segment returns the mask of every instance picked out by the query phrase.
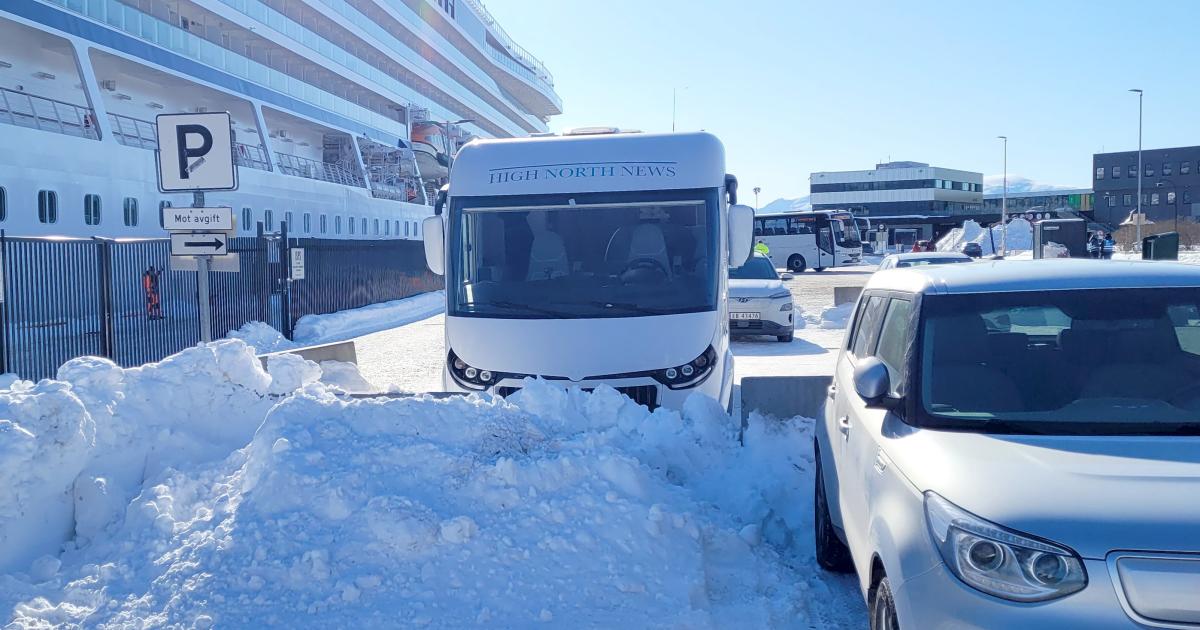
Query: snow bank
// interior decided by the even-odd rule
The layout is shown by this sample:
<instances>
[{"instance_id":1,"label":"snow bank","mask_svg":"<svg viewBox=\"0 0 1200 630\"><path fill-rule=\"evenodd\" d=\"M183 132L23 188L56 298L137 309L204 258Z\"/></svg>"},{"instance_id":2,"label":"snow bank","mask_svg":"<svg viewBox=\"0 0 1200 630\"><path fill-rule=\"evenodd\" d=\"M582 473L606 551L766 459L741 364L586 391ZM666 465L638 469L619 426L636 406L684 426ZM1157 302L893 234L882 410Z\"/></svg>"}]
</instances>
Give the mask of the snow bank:
<instances>
[{"instance_id":1,"label":"snow bank","mask_svg":"<svg viewBox=\"0 0 1200 630\"><path fill-rule=\"evenodd\" d=\"M289 340L278 330L268 324L261 322L250 322L245 324L239 329L231 331L226 335L227 338L239 340L254 348L260 354L265 354L293 349L303 345Z\"/></svg>"},{"instance_id":2,"label":"snow bank","mask_svg":"<svg viewBox=\"0 0 1200 630\"><path fill-rule=\"evenodd\" d=\"M15 627L58 625L164 626L521 627L542 624L564 627L752 627L861 625L862 605L852 582L816 572L811 553L811 420L769 421L753 416L741 447L738 424L708 398L692 397L682 413L664 410L650 413L605 386L590 394L532 381L510 401L488 397L451 398L345 399L313 379L313 369L285 359L264 373L241 342L225 342L195 349L139 374L102 365L75 371L75 383L52 382L0 394L25 401L25 413L7 413L29 433L4 449L36 462L57 451L60 463L75 463L92 439L86 415L96 410L96 445L103 425L122 428L146 441L142 448L185 447L173 434L195 426L191 440L225 447L190 457L161 452L120 519L96 529L89 545L41 560L30 574L0 575L0 601ZM89 393L109 400L111 418L78 395L85 371L108 383ZM147 393L150 381L209 394L207 401L183 395L190 407L180 406L167 387ZM267 392L284 383L301 388L274 405ZM38 483L65 493L70 471ZM134 418L161 427L153 432L128 425ZM48 427L49 409L65 420Z\"/></svg>"},{"instance_id":3,"label":"snow bank","mask_svg":"<svg viewBox=\"0 0 1200 630\"><path fill-rule=\"evenodd\" d=\"M270 372L264 372L252 349L241 341L227 340L188 349L163 361L125 370L105 359L86 357L70 360L59 369L57 379L34 384L18 381L0 391L0 489L0 573L40 574L38 559L68 549L83 547L106 536L109 528L120 521L130 500L143 490L143 482L169 470L186 468L221 459L248 442L277 397L321 379L322 371L317 365L294 356L273 358Z\"/></svg>"},{"instance_id":4,"label":"snow bank","mask_svg":"<svg viewBox=\"0 0 1200 630\"><path fill-rule=\"evenodd\" d=\"M829 308L823 311L821 317L820 327L826 329L843 329L847 327L855 306L855 302L849 302Z\"/></svg>"},{"instance_id":5,"label":"snow bank","mask_svg":"<svg viewBox=\"0 0 1200 630\"><path fill-rule=\"evenodd\" d=\"M973 220L966 220L961 227L952 229L935 243L937 251L960 251L963 244L970 242L981 244L984 256L997 254L1004 242L1003 229L999 224L991 226L990 231ZM1015 252L1032 250L1033 237L1032 224L1024 218L1013 218L1008 222L1007 250L1010 254ZM994 240L996 249L992 250Z\"/></svg>"},{"instance_id":6,"label":"snow bank","mask_svg":"<svg viewBox=\"0 0 1200 630\"><path fill-rule=\"evenodd\" d=\"M407 324L436 315L445 309L445 291L435 291L400 300L375 304L361 308L321 315L307 315L298 320L295 327L293 337L297 343L307 345L347 339Z\"/></svg>"}]
</instances>

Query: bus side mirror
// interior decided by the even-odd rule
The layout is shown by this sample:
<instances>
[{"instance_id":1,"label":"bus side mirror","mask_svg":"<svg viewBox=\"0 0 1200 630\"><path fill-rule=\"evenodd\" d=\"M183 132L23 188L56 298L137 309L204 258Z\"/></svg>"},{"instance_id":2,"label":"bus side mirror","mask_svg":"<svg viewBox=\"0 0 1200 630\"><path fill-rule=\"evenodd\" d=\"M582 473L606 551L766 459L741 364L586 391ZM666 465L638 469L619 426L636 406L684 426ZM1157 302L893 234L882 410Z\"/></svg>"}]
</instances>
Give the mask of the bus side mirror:
<instances>
[{"instance_id":1,"label":"bus side mirror","mask_svg":"<svg viewBox=\"0 0 1200 630\"><path fill-rule=\"evenodd\" d=\"M426 261L428 267L435 275L444 275L445 267L444 221L442 215L434 215L423 220L423 236Z\"/></svg>"},{"instance_id":2,"label":"bus side mirror","mask_svg":"<svg viewBox=\"0 0 1200 630\"><path fill-rule=\"evenodd\" d=\"M754 209L744 205L731 205L729 209L729 267L741 267L749 258L753 247Z\"/></svg>"}]
</instances>

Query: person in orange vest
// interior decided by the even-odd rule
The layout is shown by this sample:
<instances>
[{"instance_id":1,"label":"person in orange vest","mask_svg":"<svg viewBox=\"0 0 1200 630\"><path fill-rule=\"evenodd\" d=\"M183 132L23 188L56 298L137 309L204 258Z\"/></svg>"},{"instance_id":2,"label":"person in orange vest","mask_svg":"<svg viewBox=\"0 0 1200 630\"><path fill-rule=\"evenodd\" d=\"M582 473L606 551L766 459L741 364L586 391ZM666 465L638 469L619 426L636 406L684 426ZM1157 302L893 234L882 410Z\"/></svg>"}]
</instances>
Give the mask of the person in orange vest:
<instances>
[{"instance_id":1,"label":"person in orange vest","mask_svg":"<svg viewBox=\"0 0 1200 630\"><path fill-rule=\"evenodd\" d=\"M151 265L143 274L142 278L142 282L146 297L147 318L153 320L163 318L161 310L159 291L159 277L162 274Z\"/></svg>"}]
</instances>

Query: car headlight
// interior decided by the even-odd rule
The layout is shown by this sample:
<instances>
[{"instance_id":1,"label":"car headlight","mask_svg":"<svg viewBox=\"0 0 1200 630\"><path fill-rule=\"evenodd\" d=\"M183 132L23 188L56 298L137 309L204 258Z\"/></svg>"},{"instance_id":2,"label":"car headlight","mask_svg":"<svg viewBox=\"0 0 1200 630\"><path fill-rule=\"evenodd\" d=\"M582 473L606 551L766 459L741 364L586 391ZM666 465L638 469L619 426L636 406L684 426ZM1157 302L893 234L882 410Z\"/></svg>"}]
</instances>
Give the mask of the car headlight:
<instances>
[{"instance_id":1,"label":"car headlight","mask_svg":"<svg viewBox=\"0 0 1200 630\"><path fill-rule=\"evenodd\" d=\"M782 299L791 297L791 292L786 290L770 295L768 299Z\"/></svg>"},{"instance_id":2,"label":"car headlight","mask_svg":"<svg viewBox=\"0 0 1200 630\"><path fill-rule=\"evenodd\" d=\"M1060 598L1082 590L1087 584L1086 571L1079 557L1072 550L1044 541L1038 540L982 519L961 509L934 492L928 490L925 494L925 506L927 521L935 543L945 563L958 578L971 587L995 597L1018 602L1036 602Z\"/></svg>"},{"instance_id":3,"label":"car headlight","mask_svg":"<svg viewBox=\"0 0 1200 630\"><path fill-rule=\"evenodd\" d=\"M450 373L457 383L467 389L474 391L483 391L500 380L500 375L484 369L480 369L470 365L450 351L447 357L447 364ZM509 375L502 375L508 378Z\"/></svg>"},{"instance_id":4,"label":"car headlight","mask_svg":"<svg viewBox=\"0 0 1200 630\"><path fill-rule=\"evenodd\" d=\"M717 357L715 350L710 346L697 358L685 364L653 372L653 378L673 390L685 389L697 386L705 380L712 373Z\"/></svg>"},{"instance_id":5,"label":"car headlight","mask_svg":"<svg viewBox=\"0 0 1200 630\"><path fill-rule=\"evenodd\" d=\"M792 310L793 310L793 304L789 302L789 303L782 304L779 310L781 312L788 312Z\"/></svg>"}]
</instances>

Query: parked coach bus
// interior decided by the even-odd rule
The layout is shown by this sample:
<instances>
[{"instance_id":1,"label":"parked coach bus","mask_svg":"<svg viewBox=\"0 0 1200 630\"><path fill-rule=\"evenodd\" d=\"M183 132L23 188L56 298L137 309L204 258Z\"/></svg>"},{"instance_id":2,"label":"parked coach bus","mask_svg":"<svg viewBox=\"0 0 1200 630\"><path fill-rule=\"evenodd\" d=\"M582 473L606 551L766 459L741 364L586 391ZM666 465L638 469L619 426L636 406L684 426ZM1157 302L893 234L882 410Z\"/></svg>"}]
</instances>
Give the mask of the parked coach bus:
<instances>
[{"instance_id":1,"label":"parked coach bus","mask_svg":"<svg viewBox=\"0 0 1200 630\"><path fill-rule=\"evenodd\" d=\"M770 259L778 266L784 266L796 274L810 268L819 272L831 267L860 264L862 257L862 244L859 230L853 215L844 211L806 211L759 215L755 218L754 241L763 241L768 246Z\"/></svg>"},{"instance_id":2,"label":"parked coach bus","mask_svg":"<svg viewBox=\"0 0 1200 630\"><path fill-rule=\"evenodd\" d=\"M429 269L446 277L446 363L443 380L448 391L489 392L506 396L520 389L529 376L584 390L606 383L643 405L679 408L688 395L700 391L730 408L733 378L726 299L728 269L743 264L752 248L753 209L736 205L736 180L725 173L724 148L717 138L705 133L650 135L591 129L550 137L472 141L455 158L448 188L423 230Z\"/></svg>"}]
</instances>

